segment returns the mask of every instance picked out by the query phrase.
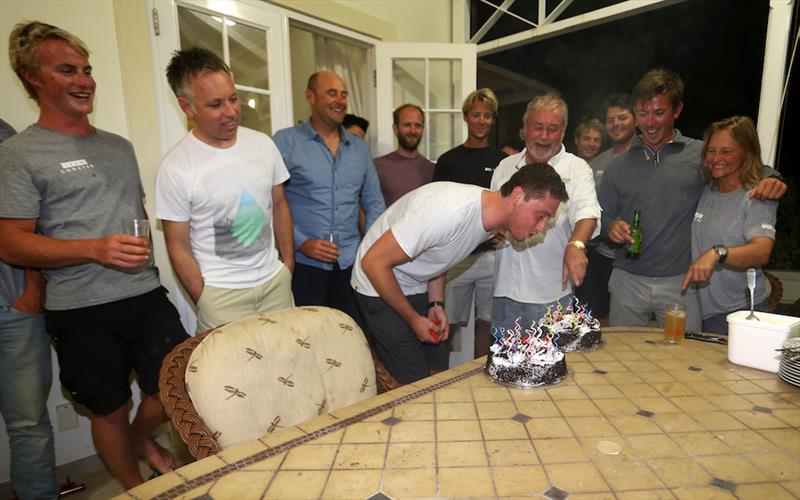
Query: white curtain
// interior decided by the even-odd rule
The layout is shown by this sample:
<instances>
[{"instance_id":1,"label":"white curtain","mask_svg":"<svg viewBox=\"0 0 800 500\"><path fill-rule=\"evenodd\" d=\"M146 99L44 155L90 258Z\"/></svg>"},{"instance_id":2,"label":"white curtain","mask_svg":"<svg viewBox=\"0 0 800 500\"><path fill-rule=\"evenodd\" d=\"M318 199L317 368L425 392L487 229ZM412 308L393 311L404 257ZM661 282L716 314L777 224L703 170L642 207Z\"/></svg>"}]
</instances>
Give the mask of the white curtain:
<instances>
[{"instance_id":1,"label":"white curtain","mask_svg":"<svg viewBox=\"0 0 800 500\"><path fill-rule=\"evenodd\" d=\"M365 107L366 91L369 81L367 73L367 53L366 49L339 41L319 34L313 34L315 65L317 71L331 71L336 73L344 79L349 93L348 98L348 113L364 117L367 112Z\"/></svg>"}]
</instances>

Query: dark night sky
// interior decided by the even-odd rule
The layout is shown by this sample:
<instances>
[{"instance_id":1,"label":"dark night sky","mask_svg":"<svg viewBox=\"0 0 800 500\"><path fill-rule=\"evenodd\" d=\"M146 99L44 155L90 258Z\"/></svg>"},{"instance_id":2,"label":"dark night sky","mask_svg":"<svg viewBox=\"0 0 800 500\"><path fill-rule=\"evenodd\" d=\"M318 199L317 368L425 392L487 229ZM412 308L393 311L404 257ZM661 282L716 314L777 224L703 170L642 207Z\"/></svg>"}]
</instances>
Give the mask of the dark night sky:
<instances>
[{"instance_id":1,"label":"dark night sky","mask_svg":"<svg viewBox=\"0 0 800 500\"><path fill-rule=\"evenodd\" d=\"M666 66L681 74L685 82L684 111L676 126L686 135L701 138L703 129L711 122L737 113L757 118L769 2L765 0L690 0L679 4L483 57L482 61L507 68L559 90L570 107L570 126L565 143L571 148L572 127L583 117L598 115L599 104L609 94L629 91L645 72L653 67ZM524 29L522 22L504 15L483 41L489 40ZM577 0L562 14L561 19L618 2L611 0ZM512 8L514 12L535 20L538 1L518 0ZM491 13L491 8L476 0L472 4L475 31ZM518 121L524 109L524 103L504 111ZM788 170L798 170L784 165L780 170L786 175ZM548 11L557 2L549 1Z\"/></svg>"}]
</instances>

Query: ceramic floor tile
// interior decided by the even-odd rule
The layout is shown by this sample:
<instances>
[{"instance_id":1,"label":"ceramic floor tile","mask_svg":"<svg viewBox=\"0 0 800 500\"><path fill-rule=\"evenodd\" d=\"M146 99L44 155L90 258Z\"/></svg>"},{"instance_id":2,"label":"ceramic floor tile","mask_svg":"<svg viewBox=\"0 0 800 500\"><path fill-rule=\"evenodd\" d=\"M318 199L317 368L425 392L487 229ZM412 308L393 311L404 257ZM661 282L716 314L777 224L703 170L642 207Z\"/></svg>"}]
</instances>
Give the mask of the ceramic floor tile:
<instances>
[{"instance_id":1,"label":"ceramic floor tile","mask_svg":"<svg viewBox=\"0 0 800 500\"><path fill-rule=\"evenodd\" d=\"M139 485L129 492L135 498L146 498L154 496L160 492L175 487L184 483L184 482L178 475L172 474L163 475Z\"/></svg>"},{"instance_id":2,"label":"ceramic floor tile","mask_svg":"<svg viewBox=\"0 0 800 500\"><path fill-rule=\"evenodd\" d=\"M750 482L763 482L768 481L767 476L750 463L738 456L702 456L696 458L697 462L707 470L712 476L739 484Z\"/></svg>"},{"instance_id":3,"label":"ceramic floor tile","mask_svg":"<svg viewBox=\"0 0 800 500\"><path fill-rule=\"evenodd\" d=\"M734 500L737 498L731 493L722 489L710 486L688 486L684 487L681 487L671 490L674 495L680 500Z\"/></svg>"},{"instance_id":4,"label":"ceramic floor tile","mask_svg":"<svg viewBox=\"0 0 800 500\"><path fill-rule=\"evenodd\" d=\"M220 459L227 463L233 463L244 458L254 455L267 449L267 446L258 440L242 443L225 449L218 454Z\"/></svg>"},{"instance_id":5,"label":"ceramic floor tile","mask_svg":"<svg viewBox=\"0 0 800 500\"><path fill-rule=\"evenodd\" d=\"M659 480L647 465L642 462L603 462L596 464L601 473L614 491L639 490L645 489L650 490L664 487L663 483Z\"/></svg>"},{"instance_id":6,"label":"ceramic floor tile","mask_svg":"<svg viewBox=\"0 0 800 500\"><path fill-rule=\"evenodd\" d=\"M521 401L516 401L516 405L520 413L524 414L533 418L548 417L559 417L561 414L556 405L550 400L543 401L531 400L523 400Z\"/></svg>"},{"instance_id":7,"label":"ceramic floor tile","mask_svg":"<svg viewBox=\"0 0 800 500\"><path fill-rule=\"evenodd\" d=\"M339 448L333 467L337 469L351 469L382 468L384 465L384 457L387 444L341 444Z\"/></svg>"},{"instance_id":8,"label":"ceramic floor tile","mask_svg":"<svg viewBox=\"0 0 800 500\"><path fill-rule=\"evenodd\" d=\"M608 386L609 382L605 375L600 374L591 372L589 373L575 373L573 378L577 384L581 386L585 390L587 386L600 385ZM569 367L571 370L572 366Z\"/></svg>"},{"instance_id":9,"label":"ceramic floor tile","mask_svg":"<svg viewBox=\"0 0 800 500\"><path fill-rule=\"evenodd\" d=\"M632 449L624 439L619 436L602 436L598 437L579 438L579 441L587 454L594 463L609 461L627 461L637 458L632 455ZM615 449L619 451L615 455L613 452Z\"/></svg>"},{"instance_id":10,"label":"ceramic floor tile","mask_svg":"<svg viewBox=\"0 0 800 500\"><path fill-rule=\"evenodd\" d=\"M240 470L247 471L272 471L280 469L283 463L288 453L289 452L282 452L267 459L256 461L254 461L248 465L243 466Z\"/></svg>"},{"instance_id":11,"label":"ceramic floor tile","mask_svg":"<svg viewBox=\"0 0 800 500\"><path fill-rule=\"evenodd\" d=\"M733 453L733 449L722 440L713 434L706 432L698 432L694 433L674 433L669 436L691 455L695 456L716 455L724 455Z\"/></svg>"},{"instance_id":12,"label":"ceramic floor tile","mask_svg":"<svg viewBox=\"0 0 800 500\"><path fill-rule=\"evenodd\" d=\"M514 401L550 401L550 397L544 388L533 388L527 389L509 388L509 393Z\"/></svg>"},{"instance_id":13,"label":"ceramic floor tile","mask_svg":"<svg viewBox=\"0 0 800 500\"><path fill-rule=\"evenodd\" d=\"M790 408L796 410L796 406L792 403L774 394L745 394L741 396L754 405L772 409L785 409Z\"/></svg>"},{"instance_id":14,"label":"ceramic floor tile","mask_svg":"<svg viewBox=\"0 0 800 500\"><path fill-rule=\"evenodd\" d=\"M571 428L576 436L581 437L608 436L619 434L606 417L571 417L566 419L567 423Z\"/></svg>"},{"instance_id":15,"label":"ceramic floor tile","mask_svg":"<svg viewBox=\"0 0 800 500\"><path fill-rule=\"evenodd\" d=\"M708 399L709 396L719 396L730 395L731 391L725 387L715 382L705 380L703 381L697 381L685 382L685 385L696 394L703 394Z\"/></svg>"},{"instance_id":16,"label":"ceramic floor tile","mask_svg":"<svg viewBox=\"0 0 800 500\"><path fill-rule=\"evenodd\" d=\"M567 424L565 420L561 418L538 418L530 421L525 424L532 438L536 439L543 438L550 438L573 437L573 432ZM588 417L592 419L597 417Z\"/></svg>"},{"instance_id":17,"label":"ceramic floor tile","mask_svg":"<svg viewBox=\"0 0 800 500\"><path fill-rule=\"evenodd\" d=\"M488 462L483 442L479 441L460 441L456 442L439 442L437 448L437 463L441 466L455 467L462 466L483 466L488 465Z\"/></svg>"},{"instance_id":18,"label":"ceramic floor tile","mask_svg":"<svg viewBox=\"0 0 800 500\"><path fill-rule=\"evenodd\" d=\"M329 471L287 471L285 472L277 472L273 481L266 493L266 498L275 499L304 499L318 497L322 491L329 474ZM243 497L227 497L230 498L245 498ZM213 497L216 498L226 498L224 497Z\"/></svg>"},{"instance_id":19,"label":"ceramic floor tile","mask_svg":"<svg viewBox=\"0 0 800 500\"><path fill-rule=\"evenodd\" d=\"M388 446L387 461L387 468L408 468L431 467L436 465L435 443L393 443Z\"/></svg>"},{"instance_id":20,"label":"ceramic floor tile","mask_svg":"<svg viewBox=\"0 0 800 500\"><path fill-rule=\"evenodd\" d=\"M778 452L780 448L757 432L752 430L739 430L737 431L724 431L715 433L716 436L735 450L740 453L765 453Z\"/></svg>"},{"instance_id":21,"label":"ceramic floor tile","mask_svg":"<svg viewBox=\"0 0 800 500\"><path fill-rule=\"evenodd\" d=\"M446 441L478 441L482 439L481 430L477 420L455 420L451 421L442 421L436 422L436 439L441 442Z\"/></svg>"},{"instance_id":22,"label":"ceramic floor tile","mask_svg":"<svg viewBox=\"0 0 800 500\"><path fill-rule=\"evenodd\" d=\"M728 412L734 417L741 421L752 429L765 429L784 428L790 426L786 422L772 415L751 410L747 411L734 411Z\"/></svg>"},{"instance_id":23,"label":"ceramic floor tile","mask_svg":"<svg viewBox=\"0 0 800 500\"><path fill-rule=\"evenodd\" d=\"M764 393L767 391L761 387L748 380L740 380L736 381L723 381L719 383L734 393L742 395L745 394L751 394Z\"/></svg>"},{"instance_id":24,"label":"ceramic floor tile","mask_svg":"<svg viewBox=\"0 0 800 500\"><path fill-rule=\"evenodd\" d=\"M783 487L792 494L794 498L800 498L800 480L795 480L797 481L782 482L781 485Z\"/></svg>"},{"instance_id":25,"label":"ceramic floor tile","mask_svg":"<svg viewBox=\"0 0 800 500\"><path fill-rule=\"evenodd\" d=\"M245 472L241 471L237 471L228 474L217 480L213 486L208 490L208 494L213 498L259 498L264 497L274 472L264 471Z\"/></svg>"},{"instance_id":26,"label":"ceramic floor tile","mask_svg":"<svg viewBox=\"0 0 800 500\"><path fill-rule=\"evenodd\" d=\"M281 470L310 470L308 469L328 470L333 463L334 458L338 449L338 445L315 445L317 444L294 448L290 450L281 466Z\"/></svg>"},{"instance_id":27,"label":"ceramic floor tile","mask_svg":"<svg viewBox=\"0 0 800 500\"><path fill-rule=\"evenodd\" d=\"M621 372L626 373L630 370L622 363L618 361L591 361L595 369L605 371L609 373L616 372Z\"/></svg>"},{"instance_id":28,"label":"ceramic floor tile","mask_svg":"<svg viewBox=\"0 0 800 500\"><path fill-rule=\"evenodd\" d=\"M689 415L676 413L664 413L666 414L657 413L652 418L653 422L657 425L664 431L669 433L676 432L684 432L705 431L705 428L692 418Z\"/></svg>"},{"instance_id":29,"label":"ceramic floor tile","mask_svg":"<svg viewBox=\"0 0 800 500\"><path fill-rule=\"evenodd\" d=\"M327 499L342 499L367 498L378 491L381 480L381 471L343 471L333 470L329 477L322 496Z\"/></svg>"},{"instance_id":30,"label":"ceramic floor tile","mask_svg":"<svg viewBox=\"0 0 800 500\"><path fill-rule=\"evenodd\" d=\"M403 420L409 421L410 420L433 420L434 416L434 405L429 403L422 403L418 404L404 404L399 406L394 409L394 416Z\"/></svg>"},{"instance_id":31,"label":"ceramic floor tile","mask_svg":"<svg viewBox=\"0 0 800 500\"><path fill-rule=\"evenodd\" d=\"M713 477L693 459L688 458L669 458L648 460L648 464L658 477L667 487L672 488L687 486L701 486L708 485Z\"/></svg>"},{"instance_id":32,"label":"ceramic floor tile","mask_svg":"<svg viewBox=\"0 0 800 500\"><path fill-rule=\"evenodd\" d=\"M781 448L787 451L794 456L800 456L800 433L797 432L797 429L764 429L757 432Z\"/></svg>"},{"instance_id":33,"label":"ceramic floor tile","mask_svg":"<svg viewBox=\"0 0 800 500\"><path fill-rule=\"evenodd\" d=\"M800 478L800 462L797 457L791 457L787 454L780 452L775 453L748 455L743 456L747 461L753 464L761 471L768 476L770 480L780 482L794 480Z\"/></svg>"},{"instance_id":34,"label":"ceramic floor tile","mask_svg":"<svg viewBox=\"0 0 800 500\"><path fill-rule=\"evenodd\" d=\"M638 407L627 398L621 398L619 399L606 399L594 401L595 405L602 411L602 413L608 416L617 415L630 415L635 414L638 409Z\"/></svg>"},{"instance_id":35,"label":"ceramic floor tile","mask_svg":"<svg viewBox=\"0 0 800 500\"><path fill-rule=\"evenodd\" d=\"M425 468L423 469L416 469L388 470L384 471L383 480L381 491L389 497L394 499L407 498L432 498L436 497L436 468Z\"/></svg>"},{"instance_id":36,"label":"ceramic floor tile","mask_svg":"<svg viewBox=\"0 0 800 500\"><path fill-rule=\"evenodd\" d=\"M550 488L542 466L519 466L517 467L493 467L491 471L494 479L495 487L499 496L504 497L515 495L527 496L545 491Z\"/></svg>"},{"instance_id":37,"label":"ceramic floor tile","mask_svg":"<svg viewBox=\"0 0 800 500\"><path fill-rule=\"evenodd\" d=\"M579 361L579 362L568 359L568 370L572 371L575 374L579 374L592 372L596 369L589 362L583 361Z\"/></svg>"},{"instance_id":38,"label":"ceramic floor tile","mask_svg":"<svg viewBox=\"0 0 800 500\"><path fill-rule=\"evenodd\" d=\"M754 484L738 485L736 491L736 497L740 500L761 500L765 499L776 500L782 500L795 499L796 497L788 491L779 485L774 483L758 483Z\"/></svg>"},{"instance_id":39,"label":"ceramic floor tile","mask_svg":"<svg viewBox=\"0 0 800 500\"><path fill-rule=\"evenodd\" d=\"M563 416L568 417L593 416L600 416L601 413L597 406L589 400L559 400L555 402Z\"/></svg>"},{"instance_id":40,"label":"ceramic floor tile","mask_svg":"<svg viewBox=\"0 0 800 500\"><path fill-rule=\"evenodd\" d=\"M403 421L391 427L390 442L410 442L431 441L435 441L435 431L434 422L414 421L407 422Z\"/></svg>"},{"instance_id":41,"label":"ceramic floor tile","mask_svg":"<svg viewBox=\"0 0 800 500\"><path fill-rule=\"evenodd\" d=\"M697 395L695 391L691 389L683 383L677 382L668 382L666 383L659 383L653 384L653 388L662 395L666 397L685 396L692 396Z\"/></svg>"},{"instance_id":42,"label":"ceramic floor tile","mask_svg":"<svg viewBox=\"0 0 800 500\"><path fill-rule=\"evenodd\" d=\"M674 381L674 378L668 373L662 370L652 370L652 365L650 365L650 371L644 371L634 370L639 376L643 381L651 384L662 383L666 383Z\"/></svg>"},{"instance_id":43,"label":"ceramic floor tile","mask_svg":"<svg viewBox=\"0 0 800 500\"><path fill-rule=\"evenodd\" d=\"M668 436L659 434L653 434L649 435L628 436L626 440L632 451L639 459L647 460L655 458L683 458L687 457L686 452L671 439Z\"/></svg>"},{"instance_id":44,"label":"ceramic floor tile","mask_svg":"<svg viewBox=\"0 0 800 500\"><path fill-rule=\"evenodd\" d=\"M657 414L672 413L680 412L680 409L671 403L668 399L661 397L633 397L630 401L640 409L650 411Z\"/></svg>"},{"instance_id":45,"label":"ceramic floor tile","mask_svg":"<svg viewBox=\"0 0 800 500\"><path fill-rule=\"evenodd\" d=\"M616 498L619 500L671 500L676 498L668 489L659 489L657 490L633 491L619 493Z\"/></svg>"},{"instance_id":46,"label":"ceramic floor tile","mask_svg":"<svg viewBox=\"0 0 800 500\"><path fill-rule=\"evenodd\" d=\"M472 402L472 394L470 388L448 387L435 392L435 399L437 403L446 402Z\"/></svg>"},{"instance_id":47,"label":"ceramic floor tile","mask_svg":"<svg viewBox=\"0 0 800 500\"><path fill-rule=\"evenodd\" d=\"M508 401L502 402L480 402L476 403L479 419L508 419L519 413L517 409L513 403Z\"/></svg>"},{"instance_id":48,"label":"ceramic floor tile","mask_svg":"<svg viewBox=\"0 0 800 500\"><path fill-rule=\"evenodd\" d=\"M610 383L614 384L619 388L624 385L641 384L645 383L645 381L633 372L614 372L606 374L606 376Z\"/></svg>"},{"instance_id":49,"label":"ceramic floor tile","mask_svg":"<svg viewBox=\"0 0 800 500\"><path fill-rule=\"evenodd\" d=\"M651 385L647 384L630 384L618 386L620 390L627 398L640 397L658 397L660 396L659 392L654 389Z\"/></svg>"},{"instance_id":50,"label":"ceramic floor tile","mask_svg":"<svg viewBox=\"0 0 800 500\"><path fill-rule=\"evenodd\" d=\"M677 406L683 411L687 413L696 413L717 411L719 409L700 396L679 396L677 397L671 397L670 401Z\"/></svg>"},{"instance_id":51,"label":"ceramic floor tile","mask_svg":"<svg viewBox=\"0 0 800 500\"><path fill-rule=\"evenodd\" d=\"M518 422L510 419L502 419L500 420L482 420L480 423L485 441L486 440L521 439L528 439L528 434L524 424Z\"/></svg>"},{"instance_id":52,"label":"ceramic floor tile","mask_svg":"<svg viewBox=\"0 0 800 500\"><path fill-rule=\"evenodd\" d=\"M782 421L785 422L791 426L796 428L800 427L800 411L796 407L791 409L779 409L773 410L772 415Z\"/></svg>"},{"instance_id":53,"label":"ceramic floor tile","mask_svg":"<svg viewBox=\"0 0 800 500\"><path fill-rule=\"evenodd\" d=\"M509 396L507 388L498 386L491 386L493 387L479 388L472 389L474 400L478 402L483 401L507 401Z\"/></svg>"},{"instance_id":54,"label":"ceramic floor tile","mask_svg":"<svg viewBox=\"0 0 800 500\"><path fill-rule=\"evenodd\" d=\"M488 467L463 467L459 468L439 468L439 496L447 498L493 497L495 496L492 478Z\"/></svg>"},{"instance_id":55,"label":"ceramic floor tile","mask_svg":"<svg viewBox=\"0 0 800 500\"><path fill-rule=\"evenodd\" d=\"M388 409L390 410L383 411L379 413L363 419L363 422L379 422L394 415L394 409Z\"/></svg>"},{"instance_id":56,"label":"ceramic floor tile","mask_svg":"<svg viewBox=\"0 0 800 500\"><path fill-rule=\"evenodd\" d=\"M580 385L587 396L596 402L602 399L611 399L622 398L624 397L621 391L612 385Z\"/></svg>"},{"instance_id":57,"label":"ceramic floor tile","mask_svg":"<svg viewBox=\"0 0 800 500\"><path fill-rule=\"evenodd\" d=\"M340 443L344 435L344 429L341 429L319 437L313 440L313 444L336 444Z\"/></svg>"},{"instance_id":58,"label":"ceramic floor tile","mask_svg":"<svg viewBox=\"0 0 800 500\"><path fill-rule=\"evenodd\" d=\"M609 417L611 424L620 432L625 435L649 434L660 433L661 429L648 417L635 415L633 416L613 416Z\"/></svg>"},{"instance_id":59,"label":"ceramic floor tile","mask_svg":"<svg viewBox=\"0 0 800 500\"><path fill-rule=\"evenodd\" d=\"M495 441L489 441L485 443L486 451L490 465L495 466L528 465L534 465L539 464L539 460L537 456L532 443L528 440L518 440Z\"/></svg>"},{"instance_id":60,"label":"ceramic floor tile","mask_svg":"<svg viewBox=\"0 0 800 500\"><path fill-rule=\"evenodd\" d=\"M477 419L477 413L474 402L448 402L446 403L437 403L436 408L436 420L462 420Z\"/></svg>"},{"instance_id":61,"label":"ceramic floor tile","mask_svg":"<svg viewBox=\"0 0 800 500\"><path fill-rule=\"evenodd\" d=\"M729 411L736 410L748 410L752 408L753 404L749 401L738 395L729 394L727 395L713 395L705 397L709 402L721 410Z\"/></svg>"},{"instance_id":62,"label":"ceramic floor tile","mask_svg":"<svg viewBox=\"0 0 800 500\"><path fill-rule=\"evenodd\" d=\"M556 439L540 439L534 441L534 446L543 464L561 463L584 462L588 461L588 457L585 451L577 439L571 438L560 438Z\"/></svg>"},{"instance_id":63,"label":"ceramic floor tile","mask_svg":"<svg viewBox=\"0 0 800 500\"><path fill-rule=\"evenodd\" d=\"M343 437L343 443L384 443L388 441L390 431L391 427L381 422L360 422L348 426Z\"/></svg>"},{"instance_id":64,"label":"ceramic floor tile","mask_svg":"<svg viewBox=\"0 0 800 500\"><path fill-rule=\"evenodd\" d=\"M186 479L192 479L203 475L221 467L226 464L217 456L213 455L204 459L187 464L176 471L180 476Z\"/></svg>"},{"instance_id":65,"label":"ceramic floor tile","mask_svg":"<svg viewBox=\"0 0 800 500\"><path fill-rule=\"evenodd\" d=\"M579 463L575 464L550 464L544 466L550 484L570 493L603 492L609 491L609 487L595 466L590 463Z\"/></svg>"},{"instance_id":66,"label":"ceramic floor tile","mask_svg":"<svg viewBox=\"0 0 800 500\"><path fill-rule=\"evenodd\" d=\"M710 431L744 430L748 428L746 425L726 412L708 412L704 413L692 413L689 415L706 429Z\"/></svg>"},{"instance_id":67,"label":"ceramic floor tile","mask_svg":"<svg viewBox=\"0 0 800 500\"><path fill-rule=\"evenodd\" d=\"M586 396L582 389L578 386L569 386L562 385L544 389L547 393L554 401L557 400L578 399L582 400L586 399Z\"/></svg>"}]
</instances>

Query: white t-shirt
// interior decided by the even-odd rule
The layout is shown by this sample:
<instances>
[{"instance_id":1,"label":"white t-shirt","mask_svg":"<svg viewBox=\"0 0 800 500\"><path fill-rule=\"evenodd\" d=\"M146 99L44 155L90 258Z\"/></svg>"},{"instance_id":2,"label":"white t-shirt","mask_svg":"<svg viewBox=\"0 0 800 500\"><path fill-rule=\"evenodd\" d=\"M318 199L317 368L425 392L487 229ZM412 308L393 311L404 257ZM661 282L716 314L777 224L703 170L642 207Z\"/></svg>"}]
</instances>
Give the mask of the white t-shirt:
<instances>
[{"instance_id":1,"label":"white t-shirt","mask_svg":"<svg viewBox=\"0 0 800 500\"><path fill-rule=\"evenodd\" d=\"M412 260L394 268L393 272L405 296L426 293L428 281L446 271L471 253L478 244L494 235L484 229L482 219L481 193L486 190L479 186L448 182L434 182L423 186L403 196L388 208L370 228L359 247L352 273L351 285L358 293L373 297L379 296L361 266L361 260L370 247L390 228L398 244Z\"/></svg>"},{"instance_id":2,"label":"white t-shirt","mask_svg":"<svg viewBox=\"0 0 800 500\"><path fill-rule=\"evenodd\" d=\"M601 210L596 196L593 172L586 162L573 154L566 152L562 143L560 152L548 162L562 178L569 198L568 202L560 204L556 217L549 222L547 233L533 236L521 243L514 242L496 251L494 297L506 297L519 302L534 304L550 303L572 293L570 282L562 283L563 256L576 222L583 219L597 218L598 223L592 237L599 235ZM491 188L496 191L520 168L526 165L526 149L522 152L505 158L495 170L491 182Z\"/></svg>"},{"instance_id":3,"label":"white t-shirt","mask_svg":"<svg viewBox=\"0 0 800 500\"><path fill-rule=\"evenodd\" d=\"M281 155L274 143L266 134L239 126L236 143L232 147L224 149L215 148L199 140L190 131L165 157L159 166L156 183L157 218L169 221L189 221L192 252L199 265L205 283L214 287L241 289L259 285L275 276L282 267L273 241L272 188L290 178Z\"/></svg>"}]
</instances>

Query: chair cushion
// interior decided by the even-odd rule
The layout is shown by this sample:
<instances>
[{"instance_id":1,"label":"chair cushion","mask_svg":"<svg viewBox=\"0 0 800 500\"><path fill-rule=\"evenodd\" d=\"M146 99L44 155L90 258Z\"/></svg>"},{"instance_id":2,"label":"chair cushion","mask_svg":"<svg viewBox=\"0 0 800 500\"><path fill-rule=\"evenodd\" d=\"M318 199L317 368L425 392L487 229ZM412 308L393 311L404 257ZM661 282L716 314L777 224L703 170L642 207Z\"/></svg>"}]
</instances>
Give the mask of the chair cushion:
<instances>
[{"instance_id":1,"label":"chair cushion","mask_svg":"<svg viewBox=\"0 0 800 500\"><path fill-rule=\"evenodd\" d=\"M362 331L348 315L335 309L314 306L286 309L268 314L248 317L220 327L208 335L195 349L190 358L185 375L187 390L198 413L213 433L221 448L260 437L273 431L358 402L376 394L375 370L367 342Z\"/></svg>"}]
</instances>

